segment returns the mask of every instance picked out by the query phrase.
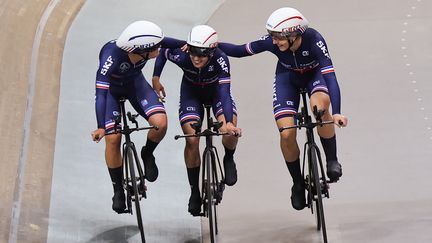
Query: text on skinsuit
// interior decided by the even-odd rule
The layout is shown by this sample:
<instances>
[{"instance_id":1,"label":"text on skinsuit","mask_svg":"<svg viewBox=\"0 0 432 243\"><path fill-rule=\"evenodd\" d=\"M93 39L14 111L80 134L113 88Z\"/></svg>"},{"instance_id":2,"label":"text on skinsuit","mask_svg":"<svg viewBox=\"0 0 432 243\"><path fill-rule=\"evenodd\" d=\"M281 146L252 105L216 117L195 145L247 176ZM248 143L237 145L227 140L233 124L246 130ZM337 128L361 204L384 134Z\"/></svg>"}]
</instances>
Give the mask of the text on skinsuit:
<instances>
[{"instance_id":1,"label":"text on skinsuit","mask_svg":"<svg viewBox=\"0 0 432 243\"><path fill-rule=\"evenodd\" d=\"M222 69L223 70L228 73L229 72L228 67L223 57L219 57L217 60L217 61L221 67Z\"/></svg>"},{"instance_id":2,"label":"text on skinsuit","mask_svg":"<svg viewBox=\"0 0 432 243\"><path fill-rule=\"evenodd\" d=\"M112 56L109 56L103 66L100 72L102 75L106 75L107 72L113 63Z\"/></svg>"},{"instance_id":3,"label":"text on skinsuit","mask_svg":"<svg viewBox=\"0 0 432 243\"><path fill-rule=\"evenodd\" d=\"M316 44L322 51L325 56L330 59L330 56L327 49L325 45L322 41L317 42Z\"/></svg>"}]
</instances>

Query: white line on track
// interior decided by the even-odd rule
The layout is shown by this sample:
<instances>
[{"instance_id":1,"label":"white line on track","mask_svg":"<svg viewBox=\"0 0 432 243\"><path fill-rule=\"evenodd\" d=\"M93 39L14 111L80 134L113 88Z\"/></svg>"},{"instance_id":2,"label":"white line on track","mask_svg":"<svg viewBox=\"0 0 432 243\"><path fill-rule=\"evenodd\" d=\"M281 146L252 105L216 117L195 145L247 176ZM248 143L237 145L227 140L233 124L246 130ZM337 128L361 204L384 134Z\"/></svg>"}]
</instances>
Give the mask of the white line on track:
<instances>
[{"instance_id":1,"label":"white line on track","mask_svg":"<svg viewBox=\"0 0 432 243\"><path fill-rule=\"evenodd\" d=\"M411 70L412 66L410 63L406 62L405 66L409 69L408 71L408 75L412 77L413 77L410 81L414 86L415 88L413 90L415 94L416 92L418 104L420 105L419 109L424 113L423 116L424 121L428 122L426 126L426 130L430 131L431 133L432 129L429 122L429 118L427 114L427 110L423 105L423 100L421 96L421 92L417 87L418 83L416 79L415 78L415 73ZM406 19L403 23L401 42L402 57L406 60L408 59L408 55L407 55L406 51L408 51L407 45L408 39L407 41L406 35L408 32L406 28L408 28L410 19L412 18L414 14L412 13L407 13L406 15ZM415 4L409 8L411 11L415 12L418 6L416 5L417 3L421 3L422 0L417 0ZM432 141L432 136L430 138Z\"/></svg>"},{"instance_id":2,"label":"white line on track","mask_svg":"<svg viewBox=\"0 0 432 243\"><path fill-rule=\"evenodd\" d=\"M15 183L14 195L11 216L11 221L9 235L9 243L16 243L21 209L22 193L24 186L24 182L23 180L28 152L28 147L30 128L32 114L34 94L35 92L35 85L37 69L37 62L39 54L39 47L46 24L53 10L60 0L51 0L44 12L38 24L38 25L33 43L28 84L28 90L23 128L23 135L17 171L17 175Z\"/></svg>"}]
</instances>

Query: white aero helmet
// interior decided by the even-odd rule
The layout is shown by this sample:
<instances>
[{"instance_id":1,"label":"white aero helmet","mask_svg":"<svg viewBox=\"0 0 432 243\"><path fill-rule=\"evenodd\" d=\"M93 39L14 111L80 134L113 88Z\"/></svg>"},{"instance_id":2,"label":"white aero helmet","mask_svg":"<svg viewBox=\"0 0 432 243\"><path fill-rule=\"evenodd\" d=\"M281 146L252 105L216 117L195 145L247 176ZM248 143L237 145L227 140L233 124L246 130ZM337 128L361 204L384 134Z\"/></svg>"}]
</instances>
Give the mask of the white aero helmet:
<instances>
[{"instance_id":1,"label":"white aero helmet","mask_svg":"<svg viewBox=\"0 0 432 243\"><path fill-rule=\"evenodd\" d=\"M160 47L160 42L164 39L164 35L160 27L153 23L149 21L137 21L130 24L120 35L116 42L116 45L123 50L127 52L131 52L140 54L152 51Z\"/></svg>"},{"instance_id":2,"label":"white aero helmet","mask_svg":"<svg viewBox=\"0 0 432 243\"><path fill-rule=\"evenodd\" d=\"M189 54L197 56L208 56L208 57L212 56L217 46L218 42L218 36L216 31L211 27L207 25L200 25L193 27L188 36L187 44L189 45Z\"/></svg>"},{"instance_id":3,"label":"white aero helmet","mask_svg":"<svg viewBox=\"0 0 432 243\"><path fill-rule=\"evenodd\" d=\"M309 23L307 19L296 9L288 7L284 7L276 10L272 13L268 19L266 24L266 28L270 34L275 32L279 33L283 36L287 36L293 33L297 33L302 34L305 32L308 27Z\"/></svg>"}]
</instances>

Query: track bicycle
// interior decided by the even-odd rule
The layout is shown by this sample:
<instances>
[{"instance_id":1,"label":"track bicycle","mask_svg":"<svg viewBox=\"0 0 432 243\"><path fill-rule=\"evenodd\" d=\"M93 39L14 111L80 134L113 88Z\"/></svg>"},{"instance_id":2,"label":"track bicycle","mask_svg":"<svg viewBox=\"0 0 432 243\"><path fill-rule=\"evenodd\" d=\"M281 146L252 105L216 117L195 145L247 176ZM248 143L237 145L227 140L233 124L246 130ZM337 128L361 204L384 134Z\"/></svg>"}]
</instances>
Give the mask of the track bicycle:
<instances>
[{"instance_id":1,"label":"track bicycle","mask_svg":"<svg viewBox=\"0 0 432 243\"><path fill-rule=\"evenodd\" d=\"M136 215L142 243L145 243L145 237L140 205L140 201L142 198L146 198L145 173L142 166L141 166L135 145L131 140L130 134L133 132L143 130L154 129L158 130L158 126L139 127L136 119L139 114L131 114L131 112L126 112L125 107L126 98L122 98L119 100L120 104L120 115L115 117L114 116L115 128L113 132L106 134L107 135L122 133L125 138L122 148L123 186L126 193L126 205L127 207L124 213L130 213L132 216L134 212L133 209L132 202L134 202ZM131 128L128 124L128 120L136 126ZM123 124L122 129L117 129L119 124Z\"/></svg>"},{"instance_id":2,"label":"track bicycle","mask_svg":"<svg viewBox=\"0 0 432 243\"><path fill-rule=\"evenodd\" d=\"M323 198L329 198L329 186L330 180L327 180L323 165L320 151L314 139L314 127L333 124L333 121L322 121L322 117L326 110L318 110L316 105L313 107L312 111L315 117L315 122L313 122L311 116L309 115L307 103L307 91L303 87L300 91L303 105L300 112L295 114L294 117L297 121L297 125L279 128L280 133L281 132L287 129L297 129L306 128L306 141L303 150L303 159L302 174L304 178L307 192L307 207L311 209L311 213L315 215L317 230L321 229L324 243L327 243L327 236L323 203ZM304 170L307 164L307 171ZM307 156L307 163L306 160L306 154Z\"/></svg>"},{"instance_id":3,"label":"track bicycle","mask_svg":"<svg viewBox=\"0 0 432 243\"><path fill-rule=\"evenodd\" d=\"M214 121L210 114L211 105L204 105L206 112L207 128L203 131L201 131L201 123L196 123L190 125L195 129L195 134L177 135L175 136L175 140L180 138L195 137L206 137L206 145L202 157L203 164L202 168L201 187L201 194L203 209L201 216L208 217L209 221L210 235L210 239L212 243L216 242L216 236L218 233L217 210L217 205L221 202L225 185L224 183L225 179L216 147L213 144L213 136L229 135L226 133L220 133L219 130L223 124L222 122Z\"/></svg>"}]
</instances>

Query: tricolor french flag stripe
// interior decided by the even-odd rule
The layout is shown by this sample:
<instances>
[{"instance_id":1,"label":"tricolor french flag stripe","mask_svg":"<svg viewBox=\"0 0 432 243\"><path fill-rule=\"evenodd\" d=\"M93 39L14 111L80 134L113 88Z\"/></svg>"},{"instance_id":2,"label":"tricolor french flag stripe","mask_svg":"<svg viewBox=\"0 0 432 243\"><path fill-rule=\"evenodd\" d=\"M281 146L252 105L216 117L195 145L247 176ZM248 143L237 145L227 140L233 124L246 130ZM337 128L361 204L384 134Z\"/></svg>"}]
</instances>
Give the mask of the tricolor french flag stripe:
<instances>
[{"instance_id":1,"label":"tricolor french flag stripe","mask_svg":"<svg viewBox=\"0 0 432 243\"><path fill-rule=\"evenodd\" d=\"M145 115L150 116L150 114L157 112L165 112L165 108L162 106L153 106L151 107L144 112L147 114Z\"/></svg>"},{"instance_id":2,"label":"tricolor french flag stripe","mask_svg":"<svg viewBox=\"0 0 432 243\"><path fill-rule=\"evenodd\" d=\"M296 112L295 110L291 109L283 109L276 111L274 114L275 117L278 117L282 115L289 114L295 114Z\"/></svg>"},{"instance_id":3,"label":"tricolor french flag stripe","mask_svg":"<svg viewBox=\"0 0 432 243\"><path fill-rule=\"evenodd\" d=\"M222 78L224 79L219 79L219 84L228 84L232 81L228 78Z\"/></svg>"},{"instance_id":4,"label":"tricolor french flag stripe","mask_svg":"<svg viewBox=\"0 0 432 243\"><path fill-rule=\"evenodd\" d=\"M109 89L109 83L100 81L97 81L96 84L96 88L101 89Z\"/></svg>"},{"instance_id":5,"label":"tricolor french flag stripe","mask_svg":"<svg viewBox=\"0 0 432 243\"><path fill-rule=\"evenodd\" d=\"M223 110L221 107L218 111L217 109L216 116L217 116L221 114L222 112L223 114Z\"/></svg>"},{"instance_id":6,"label":"tricolor french flag stripe","mask_svg":"<svg viewBox=\"0 0 432 243\"><path fill-rule=\"evenodd\" d=\"M249 42L247 45L246 43L246 50L249 54L253 54L251 55L255 54L251 48L250 44L251 45Z\"/></svg>"},{"instance_id":7,"label":"tricolor french flag stripe","mask_svg":"<svg viewBox=\"0 0 432 243\"><path fill-rule=\"evenodd\" d=\"M318 91L323 91L327 93L328 93L328 88L324 86L316 86L318 87L314 87L311 93L313 94L314 93Z\"/></svg>"},{"instance_id":8,"label":"tricolor french flag stripe","mask_svg":"<svg viewBox=\"0 0 432 243\"><path fill-rule=\"evenodd\" d=\"M200 120L200 119L199 115L195 114L186 114L182 116L181 115L180 122L182 122L186 120Z\"/></svg>"},{"instance_id":9,"label":"tricolor french flag stripe","mask_svg":"<svg viewBox=\"0 0 432 243\"><path fill-rule=\"evenodd\" d=\"M105 124L105 129L109 129L114 127L115 126L115 122L112 121Z\"/></svg>"},{"instance_id":10,"label":"tricolor french flag stripe","mask_svg":"<svg viewBox=\"0 0 432 243\"><path fill-rule=\"evenodd\" d=\"M322 74L326 74L329 73L334 72L334 70L333 66L326 66L328 67L321 68L321 72Z\"/></svg>"}]
</instances>

